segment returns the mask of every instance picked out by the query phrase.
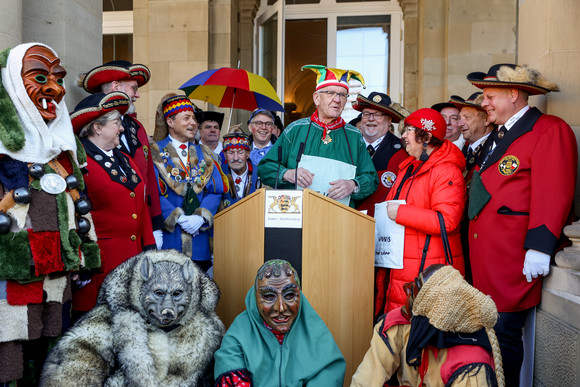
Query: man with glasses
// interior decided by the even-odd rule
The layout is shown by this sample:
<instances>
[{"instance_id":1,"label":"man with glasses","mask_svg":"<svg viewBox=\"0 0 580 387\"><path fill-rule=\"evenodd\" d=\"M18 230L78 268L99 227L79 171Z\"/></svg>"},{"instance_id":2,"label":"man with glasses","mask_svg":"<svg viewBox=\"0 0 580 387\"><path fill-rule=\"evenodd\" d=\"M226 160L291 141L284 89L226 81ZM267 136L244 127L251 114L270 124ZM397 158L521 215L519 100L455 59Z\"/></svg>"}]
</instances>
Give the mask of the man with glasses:
<instances>
[{"instance_id":1,"label":"man with glasses","mask_svg":"<svg viewBox=\"0 0 580 387\"><path fill-rule=\"evenodd\" d=\"M348 81L351 77L364 83L362 76L355 71L328 68L320 65L308 65L303 67L310 69L317 73L317 86L312 98L317 108L311 116L293 122L284 131L275 145L259 164L258 173L263 183L270 186L277 186L281 188L310 187L316 176L318 186L327 186L325 193L331 199L347 201L354 208L354 200L361 200L373 193L378 185L378 178L360 131L345 122L340 116L347 101L349 88ZM325 182L326 171L332 168L339 171L339 178ZM300 166L298 162L306 160L310 160L310 170ZM278 159L278 148L282 149L280 163Z\"/></svg>"},{"instance_id":2,"label":"man with glasses","mask_svg":"<svg viewBox=\"0 0 580 387\"><path fill-rule=\"evenodd\" d=\"M367 98L361 95L357 95L357 101L352 105L354 109L361 112L361 132L368 152L371 157L379 178L379 185L376 191L363 201L357 203L357 210L366 210L370 216L374 216L374 204L384 201L390 189L394 184L398 170L398 166L408 155L402 146L400 140L390 130L392 123L397 123L410 114L400 104L392 102L388 95L373 91Z\"/></svg>"},{"instance_id":3,"label":"man with glasses","mask_svg":"<svg viewBox=\"0 0 580 387\"><path fill-rule=\"evenodd\" d=\"M223 144L226 163L223 168L229 182L229 191L224 195L223 208L228 207L256 190L260 185L255 165L249 161L250 151L249 137L237 128L223 137Z\"/></svg>"},{"instance_id":4,"label":"man with glasses","mask_svg":"<svg viewBox=\"0 0 580 387\"><path fill-rule=\"evenodd\" d=\"M255 109L252 113L248 122L248 126L251 133L249 140L251 149L250 154L250 159L254 165L258 165L259 163L272 147L273 143L276 141L276 137L272 133L274 126L274 117L270 111L263 109Z\"/></svg>"}]
</instances>

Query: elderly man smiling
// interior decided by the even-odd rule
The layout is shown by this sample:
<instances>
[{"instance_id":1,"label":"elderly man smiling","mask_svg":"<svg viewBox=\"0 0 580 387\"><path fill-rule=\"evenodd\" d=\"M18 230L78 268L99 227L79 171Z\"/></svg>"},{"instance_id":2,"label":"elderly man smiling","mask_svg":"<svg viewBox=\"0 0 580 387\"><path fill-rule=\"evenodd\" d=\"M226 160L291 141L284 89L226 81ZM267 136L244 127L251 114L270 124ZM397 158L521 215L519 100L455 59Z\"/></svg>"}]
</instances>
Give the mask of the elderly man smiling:
<instances>
[{"instance_id":1,"label":"elderly man smiling","mask_svg":"<svg viewBox=\"0 0 580 387\"><path fill-rule=\"evenodd\" d=\"M343 200L353 206L353 200L360 200L372 194L378 186L378 178L360 131L348 124L340 117L347 100L349 90L348 79L353 78L363 82L362 76L354 71L327 68L319 65L302 66L318 73L316 90L313 94L313 99L317 108L311 116L294 122L286 128L271 150L259 164L258 173L263 183L270 186L277 186L283 188L293 188L297 186L307 189L312 185L316 174L320 174L317 178L322 180L322 185L326 184L323 175L329 168L349 166L355 171L351 178L347 173L341 172L339 177L328 182L325 194L332 199ZM305 168L298 164L303 155L315 161L309 165L318 165L318 171ZM282 148L282 156L281 163L278 162L278 148ZM281 167L278 173L279 163Z\"/></svg>"},{"instance_id":2,"label":"elderly man smiling","mask_svg":"<svg viewBox=\"0 0 580 387\"><path fill-rule=\"evenodd\" d=\"M216 386L222 387L261 386L342 386L345 372L345 361L329 330L301 292L298 274L288 262L283 260L269 260L258 270L254 285L248 292L246 298L246 310L237 317L224 337L220 348L215 354L215 366Z\"/></svg>"}]
</instances>

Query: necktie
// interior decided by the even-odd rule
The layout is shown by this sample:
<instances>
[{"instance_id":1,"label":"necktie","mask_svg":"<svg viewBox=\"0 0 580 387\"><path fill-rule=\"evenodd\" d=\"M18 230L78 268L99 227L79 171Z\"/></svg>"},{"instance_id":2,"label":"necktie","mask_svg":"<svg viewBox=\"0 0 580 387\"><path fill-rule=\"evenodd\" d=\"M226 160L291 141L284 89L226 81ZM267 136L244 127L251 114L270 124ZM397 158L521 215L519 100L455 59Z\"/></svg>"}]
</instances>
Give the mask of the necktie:
<instances>
[{"instance_id":1,"label":"necktie","mask_svg":"<svg viewBox=\"0 0 580 387\"><path fill-rule=\"evenodd\" d=\"M367 147L367 151L372 158L375 153L376 152L373 146L369 144Z\"/></svg>"},{"instance_id":2,"label":"necktie","mask_svg":"<svg viewBox=\"0 0 580 387\"><path fill-rule=\"evenodd\" d=\"M182 144L178 147L182 150L181 153L183 157L186 157L187 155L187 150L186 152L187 146L184 144Z\"/></svg>"}]
</instances>

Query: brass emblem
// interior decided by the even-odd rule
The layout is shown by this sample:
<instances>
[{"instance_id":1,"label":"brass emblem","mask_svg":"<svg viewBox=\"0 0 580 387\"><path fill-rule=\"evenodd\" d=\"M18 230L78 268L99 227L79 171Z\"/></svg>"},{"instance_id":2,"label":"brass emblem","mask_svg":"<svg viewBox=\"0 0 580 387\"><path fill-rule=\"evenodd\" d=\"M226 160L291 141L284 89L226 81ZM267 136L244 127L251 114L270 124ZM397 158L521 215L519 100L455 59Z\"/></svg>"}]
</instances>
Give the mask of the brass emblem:
<instances>
[{"instance_id":1,"label":"brass emblem","mask_svg":"<svg viewBox=\"0 0 580 387\"><path fill-rule=\"evenodd\" d=\"M329 131L328 133L327 131L326 136L323 137L322 140L325 145L330 143L331 141L332 143L332 139L329 135Z\"/></svg>"},{"instance_id":2,"label":"brass emblem","mask_svg":"<svg viewBox=\"0 0 580 387\"><path fill-rule=\"evenodd\" d=\"M498 167L499 172L504 176L508 176L516 172L520 165L519 159L513 155L509 155L504 157L500 160Z\"/></svg>"}]
</instances>

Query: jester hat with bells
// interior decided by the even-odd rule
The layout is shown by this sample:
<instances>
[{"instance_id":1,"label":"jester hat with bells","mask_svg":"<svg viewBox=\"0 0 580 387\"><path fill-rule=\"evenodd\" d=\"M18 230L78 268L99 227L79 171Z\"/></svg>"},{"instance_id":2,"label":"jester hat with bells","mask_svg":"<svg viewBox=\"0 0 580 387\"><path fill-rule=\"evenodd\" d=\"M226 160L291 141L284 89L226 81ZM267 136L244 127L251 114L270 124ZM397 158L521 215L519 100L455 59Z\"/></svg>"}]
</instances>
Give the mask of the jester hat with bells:
<instances>
[{"instance_id":1,"label":"jester hat with bells","mask_svg":"<svg viewBox=\"0 0 580 387\"><path fill-rule=\"evenodd\" d=\"M301 70L308 69L312 70L317 74L316 83L316 90L329 86L341 86L349 90L349 85L348 83L350 79L354 79L360 82L364 86L364 79L359 72L352 70L346 70L331 68L321 65L306 65L301 68Z\"/></svg>"}]
</instances>

